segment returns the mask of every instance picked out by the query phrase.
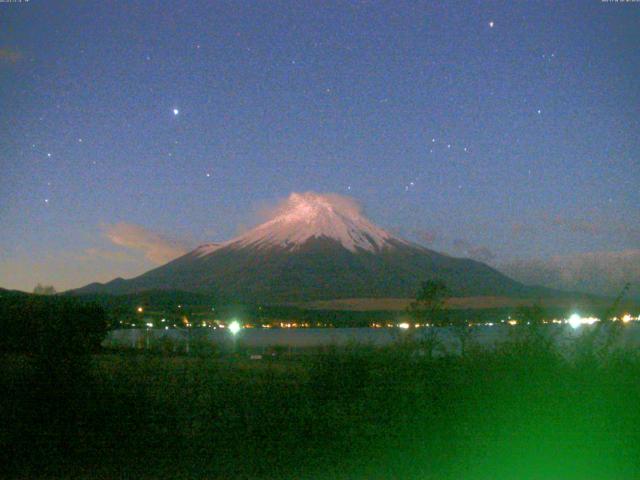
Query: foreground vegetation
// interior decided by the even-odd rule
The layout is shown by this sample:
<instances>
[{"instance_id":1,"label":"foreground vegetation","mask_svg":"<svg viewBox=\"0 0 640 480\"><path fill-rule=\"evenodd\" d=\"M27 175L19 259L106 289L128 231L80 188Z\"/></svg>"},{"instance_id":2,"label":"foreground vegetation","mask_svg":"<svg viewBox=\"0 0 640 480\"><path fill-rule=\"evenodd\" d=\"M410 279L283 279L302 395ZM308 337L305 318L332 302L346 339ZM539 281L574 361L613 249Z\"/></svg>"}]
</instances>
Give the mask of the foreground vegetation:
<instances>
[{"instance_id":1,"label":"foreground vegetation","mask_svg":"<svg viewBox=\"0 0 640 480\"><path fill-rule=\"evenodd\" d=\"M0 478L89 478L426 479L628 479L640 476L640 352L615 350L620 323L606 322L588 329L572 344L554 342L535 308L521 311L528 324L513 328L511 340L484 351L474 344L465 325L457 325L463 355L430 356L438 337L402 335L393 346L381 348L359 345L291 357L282 354L253 362L244 354L193 348L190 355L174 355L169 348L146 353L101 351L99 345L109 323L101 307L73 300L20 295L0 302L0 361ZM444 316L433 297L419 298L411 313L435 321Z\"/></svg>"},{"instance_id":2,"label":"foreground vegetation","mask_svg":"<svg viewBox=\"0 0 640 480\"><path fill-rule=\"evenodd\" d=\"M59 365L56 374L31 355L5 354L0 382L2 419L0 454L5 476L64 478L74 476L90 478L377 478L490 479L532 478L594 479L635 478L640 472L640 356L634 352L609 352L597 355L587 349L568 358L544 343L526 335L489 352L469 349L464 357L433 358L416 355L416 344L407 343L380 350L359 346L288 359L252 361L231 357L220 358L106 353L89 356L86 364Z\"/></svg>"}]
</instances>

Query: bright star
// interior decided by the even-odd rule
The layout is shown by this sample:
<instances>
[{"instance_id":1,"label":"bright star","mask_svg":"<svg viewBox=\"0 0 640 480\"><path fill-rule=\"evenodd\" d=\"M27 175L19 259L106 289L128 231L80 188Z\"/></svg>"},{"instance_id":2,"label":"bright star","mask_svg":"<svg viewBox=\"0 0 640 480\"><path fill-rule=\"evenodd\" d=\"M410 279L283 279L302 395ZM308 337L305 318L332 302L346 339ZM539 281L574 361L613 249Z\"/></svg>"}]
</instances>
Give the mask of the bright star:
<instances>
[{"instance_id":1,"label":"bright star","mask_svg":"<svg viewBox=\"0 0 640 480\"><path fill-rule=\"evenodd\" d=\"M173 111L174 116L177 116L179 114L179 110L178 108L174 108Z\"/></svg>"},{"instance_id":2,"label":"bright star","mask_svg":"<svg viewBox=\"0 0 640 480\"><path fill-rule=\"evenodd\" d=\"M492 28L494 27L494 22L492 21L489 22L489 27Z\"/></svg>"}]
</instances>

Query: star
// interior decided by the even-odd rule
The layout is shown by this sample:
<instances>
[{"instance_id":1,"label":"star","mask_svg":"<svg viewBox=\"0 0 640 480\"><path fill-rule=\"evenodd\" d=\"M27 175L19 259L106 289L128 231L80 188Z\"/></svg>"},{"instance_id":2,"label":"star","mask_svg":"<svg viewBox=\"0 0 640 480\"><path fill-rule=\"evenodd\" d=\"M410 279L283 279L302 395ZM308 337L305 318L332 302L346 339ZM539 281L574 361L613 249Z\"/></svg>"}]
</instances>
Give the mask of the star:
<instances>
[{"instance_id":1,"label":"star","mask_svg":"<svg viewBox=\"0 0 640 480\"><path fill-rule=\"evenodd\" d=\"M47 198L45 198L44 201L45 204L48 204L49 203L49 199Z\"/></svg>"},{"instance_id":2,"label":"star","mask_svg":"<svg viewBox=\"0 0 640 480\"><path fill-rule=\"evenodd\" d=\"M488 25L489 25L490 28L493 28L494 27L494 23L493 21L489 21Z\"/></svg>"},{"instance_id":3,"label":"star","mask_svg":"<svg viewBox=\"0 0 640 480\"><path fill-rule=\"evenodd\" d=\"M47 153L47 157L49 157L49 158L53 155L51 153Z\"/></svg>"},{"instance_id":4,"label":"star","mask_svg":"<svg viewBox=\"0 0 640 480\"><path fill-rule=\"evenodd\" d=\"M211 174L210 173L206 173L206 177L209 178L210 178Z\"/></svg>"},{"instance_id":5,"label":"star","mask_svg":"<svg viewBox=\"0 0 640 480\"><path fill-rule=\"evenodd\" d=\"M537 111L538 116L539 115L541 114L541 110L539 108Z\"/></svg>"},{"instance_id":6,"label":"star","mask_svg":"<svg viewBox=\"0 0 640 480\"><path fill-rule=\"evenodd\" d=\"M178 108L173 108L173 112L174 116L176 116L180 113Z\"/></svg>"}]
</instances>

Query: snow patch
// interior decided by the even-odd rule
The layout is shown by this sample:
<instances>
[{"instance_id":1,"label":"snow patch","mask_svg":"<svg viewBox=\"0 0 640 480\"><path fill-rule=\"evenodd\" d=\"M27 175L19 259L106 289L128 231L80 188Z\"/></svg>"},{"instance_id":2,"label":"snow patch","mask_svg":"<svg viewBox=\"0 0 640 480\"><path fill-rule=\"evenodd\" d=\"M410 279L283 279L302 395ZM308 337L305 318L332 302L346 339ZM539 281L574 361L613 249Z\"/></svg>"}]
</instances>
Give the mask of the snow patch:
<instances>
[{"instance_id":1,"label":"snow patch","mask_svg":"<svg viewBox=\"0 0 640 480\"><path fill-rule=\"evenodd\" d=\"M194 255L198 257L202 257L210 254L214 252L224 245L221 243L207 243L209 244L204 244L196 248L192 253Z\"/></svg>"},{"instance_id":2,"label":"snow patch","mask_svg":"<svg viewBox=\"0 0 640 480\"><path fill-rule=\"evenodd\" d=\"M319 194L309 192L305 193L292 193L289 197L276 211L271 219L223 245L233 248L240 248L251 246L261 248L277 246L294 250L300 248L308 239L326 237L337 241L345 248L353 252L360 249L372 252L394 247L390 240L404 244L407 242L374 225L363 215L360 207L353 199L335 194Z\"/></svg>"}]
</instances>

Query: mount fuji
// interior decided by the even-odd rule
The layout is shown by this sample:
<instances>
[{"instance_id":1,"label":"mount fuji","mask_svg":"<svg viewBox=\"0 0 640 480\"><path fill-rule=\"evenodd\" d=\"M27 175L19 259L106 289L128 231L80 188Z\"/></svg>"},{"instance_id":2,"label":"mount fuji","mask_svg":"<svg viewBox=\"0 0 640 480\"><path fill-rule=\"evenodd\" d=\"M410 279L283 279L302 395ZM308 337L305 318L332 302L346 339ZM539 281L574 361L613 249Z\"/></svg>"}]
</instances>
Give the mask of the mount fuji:
<instances>
[{"instance_id":1,"label":"mount fuji","mask_svg":"<svg viewBox=\"0 0 640 480\"><path fill-rule=\"evenodd\" d=\"M203 245L168 263L129 280L119 278L105 284L93 283L73 292L80 293L130 294L151 290L179 290L213 294L217 297L233 302L273 304L349 298L413 298L422 281L435 278L444 280L454 296L482 296L486 295L519 296L530 294L533 289L511 279L485 264L477 261L445 255L398 237L375 225L364 216L358 204L351 199L337 195L309 193L293 193L266 222L227 242Z\"/></svg>"}]
</instances>

